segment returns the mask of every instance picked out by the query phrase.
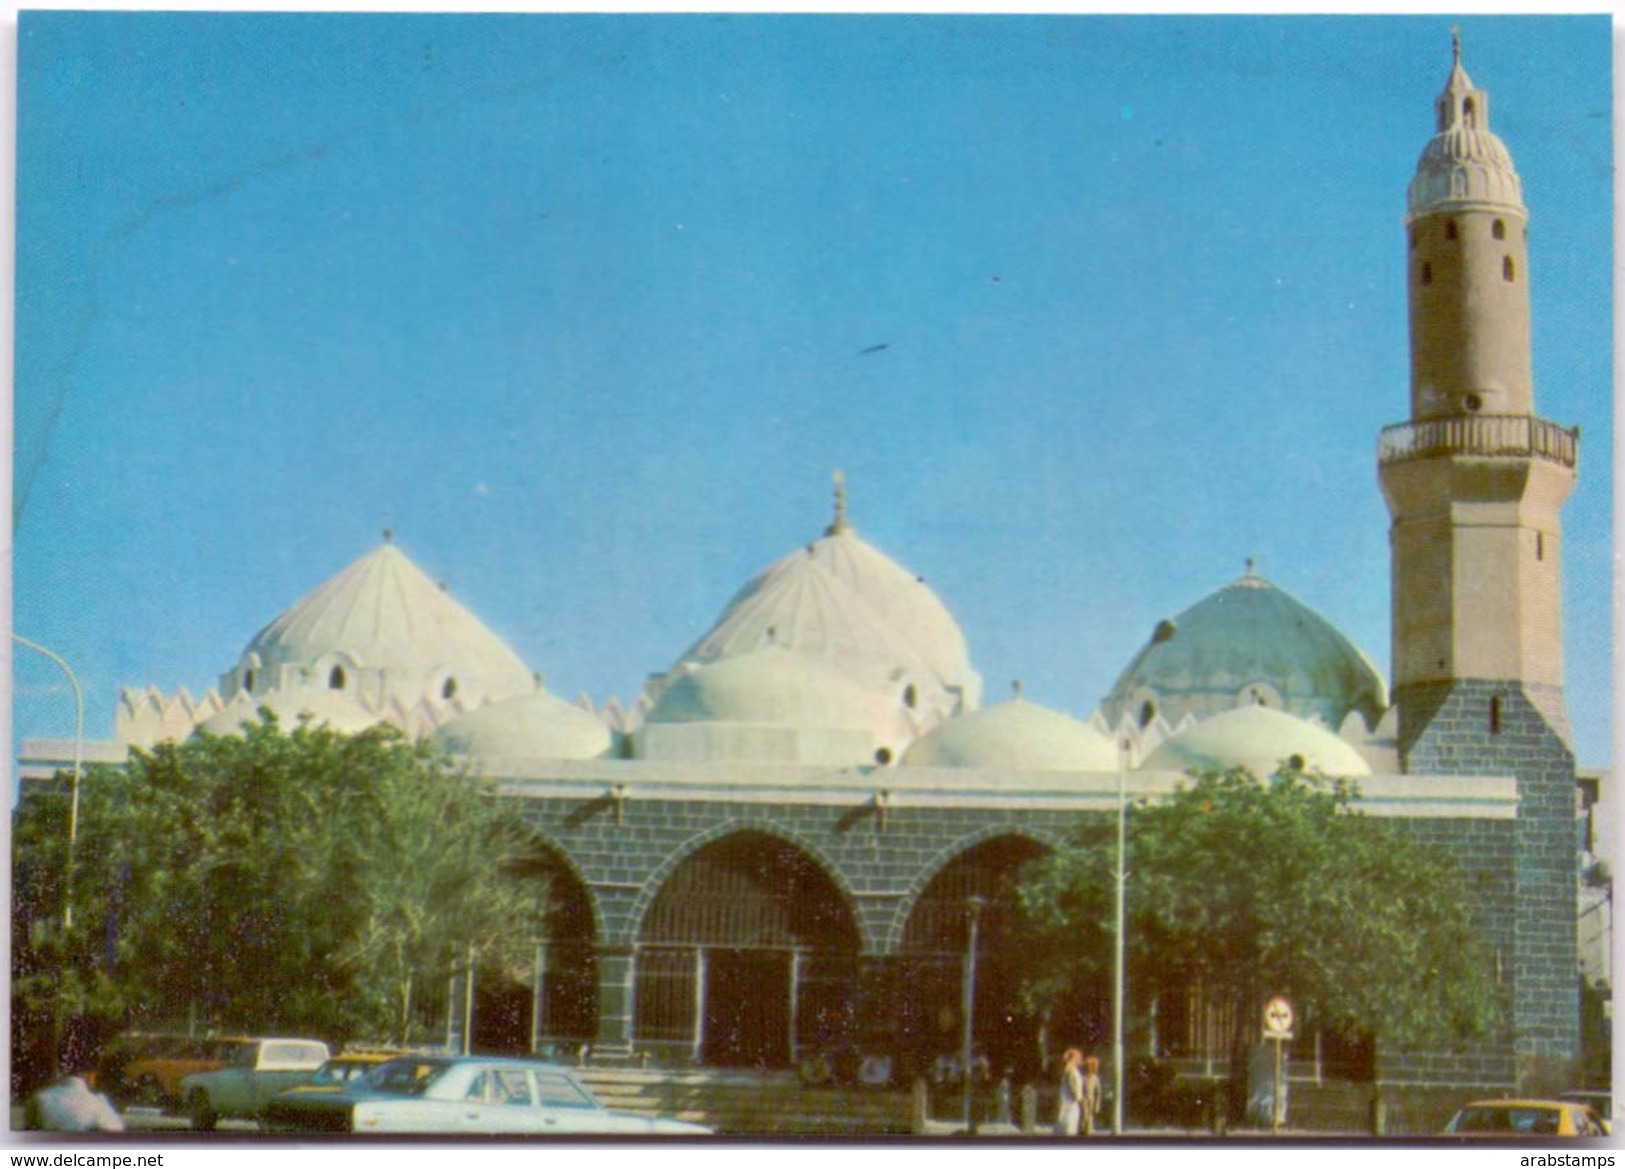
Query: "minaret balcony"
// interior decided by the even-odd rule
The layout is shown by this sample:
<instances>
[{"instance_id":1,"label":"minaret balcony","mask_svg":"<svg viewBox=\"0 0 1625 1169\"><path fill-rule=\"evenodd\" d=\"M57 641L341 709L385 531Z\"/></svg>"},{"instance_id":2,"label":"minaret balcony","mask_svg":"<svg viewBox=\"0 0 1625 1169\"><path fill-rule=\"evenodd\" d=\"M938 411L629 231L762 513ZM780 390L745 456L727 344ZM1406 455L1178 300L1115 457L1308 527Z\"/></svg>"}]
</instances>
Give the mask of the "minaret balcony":
<instances>
[{"instance_id":1,"label":"minaret balcony","mask_svg":"<svg viewBox=\"0 0 1625 1169\"><path fill-rule=\"evenodd\" d=\"M1571 469L1576 466L1579 428L1569 429L1530 415L1476 415L1446 417L1387 426L1381 433L1379 443L1379 465L1440 456L1460 455L1486 457L1532 457L1551 461Z\"/></svg>"}]
</instances>

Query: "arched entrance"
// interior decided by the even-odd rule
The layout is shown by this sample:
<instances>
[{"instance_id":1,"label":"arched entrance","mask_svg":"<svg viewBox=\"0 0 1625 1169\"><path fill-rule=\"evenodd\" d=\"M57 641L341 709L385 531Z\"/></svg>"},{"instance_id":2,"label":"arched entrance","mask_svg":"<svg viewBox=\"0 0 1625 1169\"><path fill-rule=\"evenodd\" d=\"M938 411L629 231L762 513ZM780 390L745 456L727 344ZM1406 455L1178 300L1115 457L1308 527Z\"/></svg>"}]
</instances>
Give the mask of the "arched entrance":
<instances>
[{"instance_id":1,"label":"arched entrance","mask_svg":"<svg viewBox=\"0 0 1625 1169\"><path fill-rule=\"evenodd\" d=\"M832 880L802 850L770 834L746 830L701 848L675 869L647 911L638 937L634 1031L638 1048L669 1058L690 1058L710 1065L766 1068L790 1066L800 1050L850 1039L859 938L850 909Z\"/></svg>"},{"instance_id":2,"label":"arched entrance","mask_svg":"<svg viewBox=\"0 0 1625 1169\"><path fill-rule=\"evenodd\" d=\"M974 1054L987 1059L986 1070L995 1078L1012 1069L1022 1079L1040 1070L1039 1021L1023 1008L1020 997L1021 953L1010 941L1019 910L1016 888L1022 865L1046 852L1043 846L1022 836L1000 836L973 847L943 867L920 894L905 926L899 957L899 984L891 995L898 1024L899 1050L909 1070L926 1074L961 1056L963 1041L963 987L968 964L972 905L976 903L976 970L972 1033Z\"/></svg>"},{"instance_id":3,"label":"arched entrance","mask_svg":"<svg viewBox=\"0 0 1625 1169\"><path fill-rule=\"evenodd\" d=\"M524 941L503 966L486 960L477 967L472 1048L477 1051L511 1053L531 1051L566 1054L591 1041L597 1033L598 985L591 904L584 884L552 851L540 848L521 874L535 885L544 908L539 921L515 923L514 930Z\"/></svg>"}]
</instances>

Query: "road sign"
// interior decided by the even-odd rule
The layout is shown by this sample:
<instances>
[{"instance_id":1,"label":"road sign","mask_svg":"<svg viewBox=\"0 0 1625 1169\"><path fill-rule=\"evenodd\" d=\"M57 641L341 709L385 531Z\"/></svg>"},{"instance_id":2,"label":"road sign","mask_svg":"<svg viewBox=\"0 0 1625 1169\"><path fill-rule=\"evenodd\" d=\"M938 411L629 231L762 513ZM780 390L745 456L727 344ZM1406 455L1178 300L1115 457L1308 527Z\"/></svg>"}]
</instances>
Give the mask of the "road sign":
<instances>
[{"instance_id":1,"label":"road sign","mask_svg":"<svg viewBox=\"0 0 1625 1169\"><path fill-rule=\"evenodd\" d=\"M1264 1010L1263 1025L1266 1037L1285 1039L1291 1038L1293 1022L1293 1008L1285 997L1277 996L1270 999Z\"/></svg>"}]
</instances>

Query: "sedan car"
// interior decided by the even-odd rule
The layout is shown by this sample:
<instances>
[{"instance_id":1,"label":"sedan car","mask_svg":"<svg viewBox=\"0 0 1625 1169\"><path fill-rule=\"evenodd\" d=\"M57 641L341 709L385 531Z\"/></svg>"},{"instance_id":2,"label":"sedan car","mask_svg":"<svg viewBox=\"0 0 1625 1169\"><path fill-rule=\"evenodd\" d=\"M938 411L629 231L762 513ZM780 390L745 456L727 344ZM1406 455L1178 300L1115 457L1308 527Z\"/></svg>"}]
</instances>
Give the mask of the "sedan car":
<instances>
[{"instance_id":1,"label":"sedan car","mask_svg":"<svg viewBox=\"0 0 1625 1169\"><path fill-rule=\"evenodd\" d=\"M333 1093L283 1093L274 1098L265 1114L265 1125L274 1131L452 1135L527 1134L698 1135L711 1131L703 1126L606 1110L568 1069L526 1058L413 1056L384 1062L347 1089Z\"/></svg>"},{"instance_id":2,"label":"sedan car","mask_svg":"<svg viewBox=\"0 0 1625 1169\"><path fill-rule=\"evenodd\" d=\"M1610 1135L1609 1125L1588 1105L1568 1101L1524 1100L1474 1101L1461 1108L1444 1129L1445 1134L1494 1137L1577 1137Z\"/></svg>"}]
</instances>

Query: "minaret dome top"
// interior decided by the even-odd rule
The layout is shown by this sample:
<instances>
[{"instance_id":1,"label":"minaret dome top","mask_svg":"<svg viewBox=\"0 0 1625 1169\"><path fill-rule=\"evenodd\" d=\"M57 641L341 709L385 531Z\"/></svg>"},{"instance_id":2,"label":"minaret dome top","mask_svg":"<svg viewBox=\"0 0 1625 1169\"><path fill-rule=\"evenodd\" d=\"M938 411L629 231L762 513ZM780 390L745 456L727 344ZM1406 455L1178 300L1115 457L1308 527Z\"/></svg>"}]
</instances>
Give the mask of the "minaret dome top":
<instances>
[{"instance_id":1,"label":"minaret dome top","mask_svg":"<svg viewBox=\"0 0 1625 1169\"><path fill-rule=\"evenodd\" d=\"M1407 221L1440 210L1490 206L1524 216L1520 180L1506 146L1489 129L1489 94L1475 87L1463 66L1460 37L1453 33L1451 71L1435 103L1436 133L1424 149L1409 187Z\"/></svg>"}]
</instances>

